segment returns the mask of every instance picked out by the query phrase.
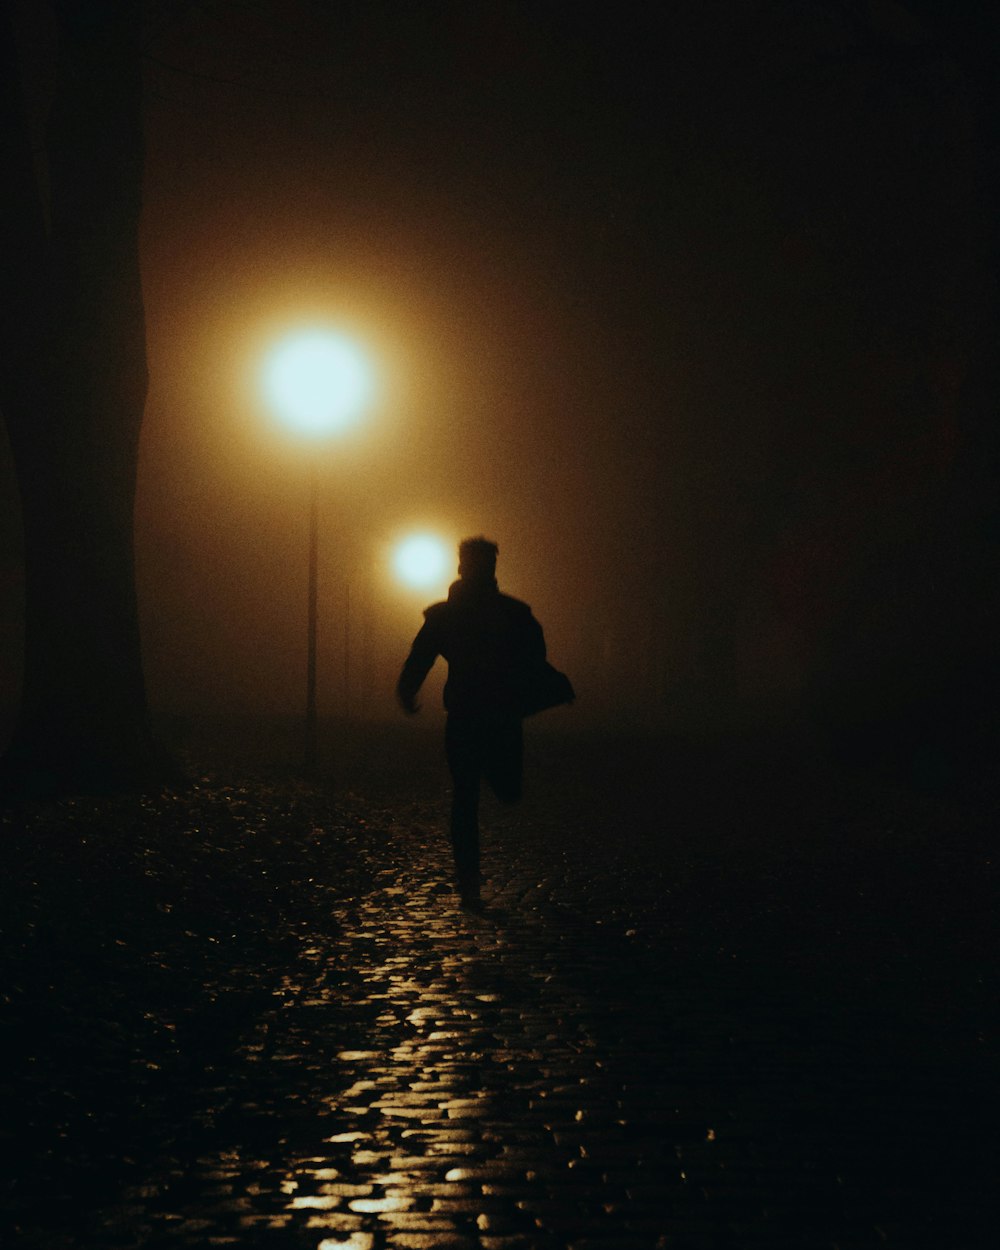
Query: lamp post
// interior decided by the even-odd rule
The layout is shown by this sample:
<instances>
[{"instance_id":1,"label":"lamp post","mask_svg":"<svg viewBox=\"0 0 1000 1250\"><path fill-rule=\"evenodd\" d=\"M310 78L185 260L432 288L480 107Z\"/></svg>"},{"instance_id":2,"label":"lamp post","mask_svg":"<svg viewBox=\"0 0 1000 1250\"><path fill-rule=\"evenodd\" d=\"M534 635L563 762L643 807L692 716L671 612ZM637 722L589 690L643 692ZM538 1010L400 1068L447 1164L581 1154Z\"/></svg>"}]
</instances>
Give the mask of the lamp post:
<instances>
[{"instance_id":1,"label":"lamp post","mask_svg":"<svg viewBox=\"0 0 1000 1250\"><path fill-rule=\"evenodd\" d=\"M315 459L310 463L309 482L307 619L307 667L303 754L303 767L307 776L314 776L317 770L318 756L317 711L316 691L317 665L318 575L318 473Z\"/></svg>"},{"instance_id":2,"label":"lamp post","mask_svg":"<svg viewBox=\"0 0 1000 1250\"><path fill-rule=\"evenodd\" d=\"M265 399L276 416L304 439L317 440L343 429L358 419L372 392L372 375L368 361L357 345L337 331L312 328L293 333L275 344L265 359L262 379ZM318 520L319 479L316 458L311 457L309 474L306 696L304 724L303 762L306 775L315 775L318 761L317 732L317 650L319 525Z\"/></svg>"}]
</instances>

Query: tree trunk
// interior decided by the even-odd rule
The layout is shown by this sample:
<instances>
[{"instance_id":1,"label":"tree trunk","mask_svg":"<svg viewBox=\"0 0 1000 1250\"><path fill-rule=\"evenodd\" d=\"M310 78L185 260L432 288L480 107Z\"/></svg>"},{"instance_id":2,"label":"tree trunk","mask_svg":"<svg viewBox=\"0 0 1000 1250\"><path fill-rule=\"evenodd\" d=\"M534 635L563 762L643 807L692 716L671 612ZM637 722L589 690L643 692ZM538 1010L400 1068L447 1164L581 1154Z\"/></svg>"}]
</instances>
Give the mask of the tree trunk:
<instances>
[{"instance_id":1,"label":"tree trunk","mask_svg":"<svg viewBox=\"0 0 1000 1250\"><path fill-rule=\"evenodd\" d=\"M18 101L5 100L4 141L15 184L4 211L5 236L14 251L3 298L6 341L13 348L4 368L0 401L8 424L23 515L26 613L24 686L19 720L4 764L5 784L34 792L114 788L152 779L158 767L147 714L138 629L133 558L133 507L147 374L138 245L143 152L139 42L140 6L131 0L88 0L53 5L61 25L57 83L48 136L48 215L44 213ZM5 50L7 91L18 78L10 31Z\"/></svg>"}]
</instances>

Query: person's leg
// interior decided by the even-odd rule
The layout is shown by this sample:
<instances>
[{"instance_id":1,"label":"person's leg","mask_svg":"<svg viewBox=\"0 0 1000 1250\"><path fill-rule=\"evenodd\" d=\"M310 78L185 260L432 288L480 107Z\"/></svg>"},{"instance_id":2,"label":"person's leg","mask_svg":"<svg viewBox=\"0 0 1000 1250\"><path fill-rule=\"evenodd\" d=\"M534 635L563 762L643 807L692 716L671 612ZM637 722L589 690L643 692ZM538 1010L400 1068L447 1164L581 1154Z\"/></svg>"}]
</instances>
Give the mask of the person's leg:
<instances>
[{"instance_id":1,"label":"person's leg","mask_svg":"<svg viewBox=\"0 0 1000 1250\"><path fill-rule=\"evenodd\" d=\"M498 800L505 803L513 803L519 801L522 795L523 777L523 738L522 721L518 718L495 721L490 726L484 756L484 773Z\"/></svg>"},{"instance_id":2,"label":"person's leg","mask_svg":"<svg viewBox=\"0 0 1000 1250\"><path fill-rule=\"evenodd\" d=\"M463 901L477 901L479 896L480 863L478 813L481 769L481 735L474 719L448 716L445 737L447 760L452 779L451 836L457 882Z\"/></svg>"}]
</instances>

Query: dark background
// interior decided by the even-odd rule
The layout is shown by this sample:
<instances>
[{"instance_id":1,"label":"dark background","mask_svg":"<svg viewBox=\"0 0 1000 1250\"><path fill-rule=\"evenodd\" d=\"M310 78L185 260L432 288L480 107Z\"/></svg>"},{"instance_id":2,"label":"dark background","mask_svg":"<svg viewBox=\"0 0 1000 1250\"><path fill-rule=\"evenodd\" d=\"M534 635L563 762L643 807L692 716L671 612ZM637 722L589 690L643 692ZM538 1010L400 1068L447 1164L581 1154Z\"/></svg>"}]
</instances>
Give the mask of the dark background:
<instances>
[{"instance_id":1,"label":"dark background","mask_svg":"<svg viewBox=\"0 0 1000 1250\"><path fill-rule=\"evenodd\" d=\"M259 401L255 372L270 337L311 315L331 318L368 346L380 372L380 398L357 429L322 450L320 714L392 716L392 681L427 597L396 587L387 566L391 541L414 526L432 527L449 542L482 531L499 542L501 586L530 601L546 628L552 659L576 681L579 723L710 729L810 719L844 743L946 771L989 726L996 685L995 302L995 20L984 6L739 0L588 8L556 4L263 2L151 5L145 51L147 154L142 251L151 371L137 509L140 602L149 697L158 716L296 713L304 685L307 460L312 453L276 428ZM6 451L0 452L3 720L16 708L21 640L19 521ZM53 37L42 6L16 5L40 135Z\"/></svg>"}]
</instances>

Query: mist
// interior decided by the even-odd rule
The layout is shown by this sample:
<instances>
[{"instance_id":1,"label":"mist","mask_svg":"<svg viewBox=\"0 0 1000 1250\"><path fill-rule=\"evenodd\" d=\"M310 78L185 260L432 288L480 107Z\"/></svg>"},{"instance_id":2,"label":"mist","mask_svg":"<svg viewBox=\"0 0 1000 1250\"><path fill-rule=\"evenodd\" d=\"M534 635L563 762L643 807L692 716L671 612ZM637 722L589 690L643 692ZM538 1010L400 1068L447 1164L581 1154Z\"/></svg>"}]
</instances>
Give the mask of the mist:
<instances>
[{"instance_id":1,"label":"mist","mask_svg":"<svg viewBox=\"0 0 1000 1250\"><path fill-rule=\"evenodd\" d=\"M997 1096L998 431L1000 20L995 6L927 0L707 0L612 6L459 2L19 0L0 11L1 223L9 227L0 369L0 914L3 926L5 1221L20 1245L339 1247L966 1246L993 1245ZM274 351L332 331L365 382L339 406L273 384ZM414 536L444 557L431 577L396 560Z\"/></svg>"},{"instance_id":2,"label":"mist","mask_svg":"<svg viewBox=\"0 0 1000 1250\"><path fill-rule=\"evenodd\" d=\"M295 713L304 686L307 476L314 461L320 478L319 671L321 716L391 717L394 678L426 605L447 587L422 595L393 582L389 552L405 533L428 529L450 545L480 532L499 543L501 588L529 602L545 627L551 658L574 677L579 722L658 726L793 717L805 710L858 721L953 692L972 678L952 639L986 639L990 627L977 591L985 556L967 539L984 511L984 438L967 401L992 242L975 188L980 151L961 82L946 74L917 84L857 52L851 25L820 5L673 5L669 14L581 14L444 5L432 18L377 4L357 13L301 4L196 8L165 24L147 52L143 267L151 382L142 434L136 540L144 662L153 712L171 715ZM380 379L372 406L350 432L310 445L279 426L260 398L260 360L276 335L313 318L339 326L365 347ZM17 705L20 622L18 521L7 455L3 454L4 717ZM905 52L921 34L902 9L875 34ZM45 26L22 11L21 24L43 50Z\"/></svg>"}]
</instances>

